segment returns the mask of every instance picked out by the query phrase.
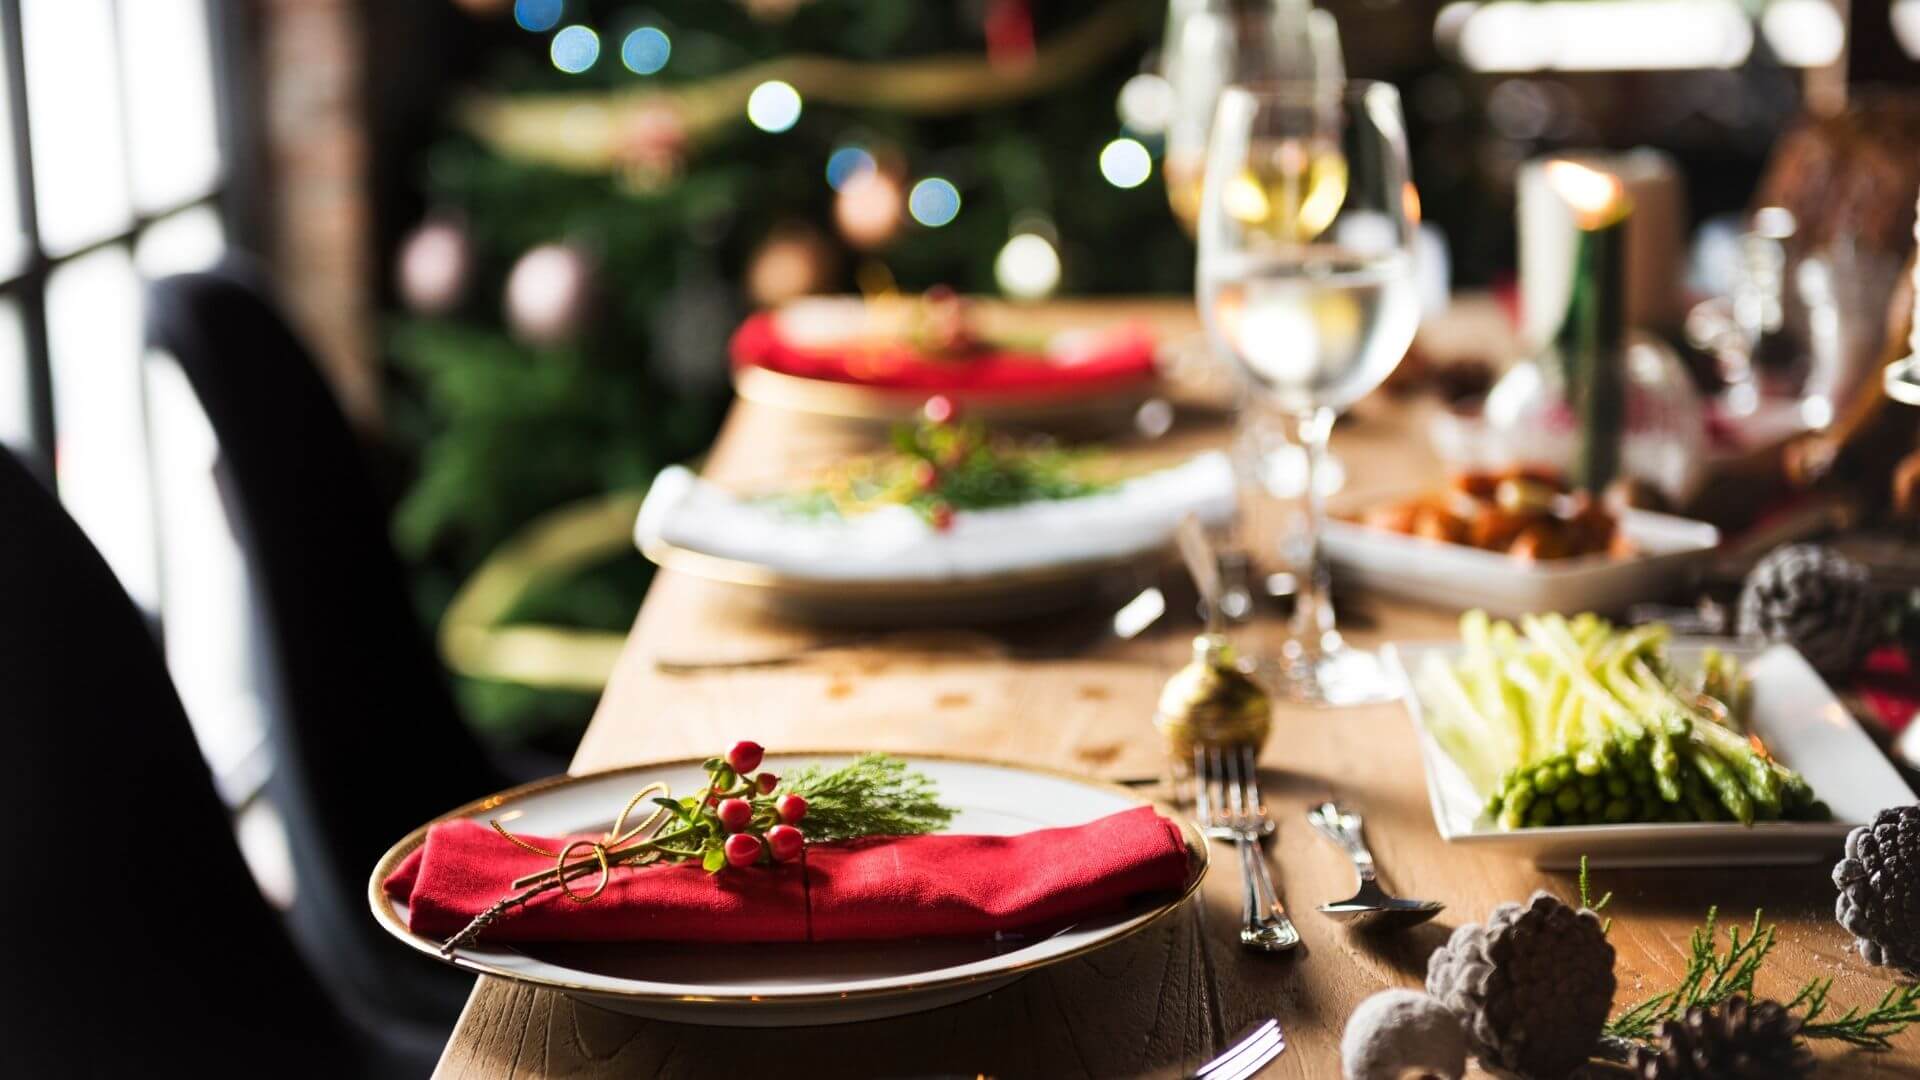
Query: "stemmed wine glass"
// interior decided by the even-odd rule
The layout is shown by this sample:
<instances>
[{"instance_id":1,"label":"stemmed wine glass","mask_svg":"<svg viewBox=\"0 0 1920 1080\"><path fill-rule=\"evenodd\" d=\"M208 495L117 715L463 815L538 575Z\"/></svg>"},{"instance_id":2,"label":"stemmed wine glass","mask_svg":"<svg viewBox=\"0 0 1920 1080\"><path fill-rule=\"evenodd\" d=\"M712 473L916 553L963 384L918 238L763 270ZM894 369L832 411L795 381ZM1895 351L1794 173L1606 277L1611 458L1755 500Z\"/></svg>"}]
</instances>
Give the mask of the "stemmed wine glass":
<instances>
[{"instance_id":1,"label":"stemmed wine glass","mask_svg":"<svg viewBox=\"0 0 1920 1080\"><path fill-rule=\"evenodd\" d=\"M1320 478L1335 417L1381 384L1403 357L1414 336L1420 308L1414 269L1415 210L1399 96L1384 83L1313 81L1239 84L1223 90L1211 127L1198 232L1197 298L1203 322L1216 349L1233 359L1248 388L1242 408L1264 412L1304 450L1306 516L1292 637L1280 658L1280 691L1296 701L1356 705L1393 696L1375 656L1344 644L1333 621L1319 549L1325 514ZM1270 488L1257 482L1243 493L1243 508L1275 522Z\"/></svg>"}]
</instances>

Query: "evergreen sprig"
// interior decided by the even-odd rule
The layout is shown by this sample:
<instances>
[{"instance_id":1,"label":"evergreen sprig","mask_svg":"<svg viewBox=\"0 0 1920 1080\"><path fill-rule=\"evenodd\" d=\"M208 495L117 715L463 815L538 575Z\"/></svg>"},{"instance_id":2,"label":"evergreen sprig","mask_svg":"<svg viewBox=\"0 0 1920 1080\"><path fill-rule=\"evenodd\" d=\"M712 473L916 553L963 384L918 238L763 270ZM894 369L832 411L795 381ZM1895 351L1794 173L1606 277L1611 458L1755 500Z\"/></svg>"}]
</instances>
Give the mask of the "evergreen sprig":
<instances>
[{"instance_id":1,"label":"evergreen sprig","mask_svg":"<svg viewBox=\"0 0 1920 1080\"><path fill-rule=\"evenodd\" d=\"M1632 1006L1607 1024L1606 1033L1623 1038L1643 1040L1652 1039L1663 1022L1680 1017L1693 1005L1712 1007L1736 995L1751 998L1754 979L1775 943L1774 926L1762 924L1762 913L1758 909L1744 939L1738 926L1728 929L1728 946L1724 954L1717 946L1717 907L1709 907L1704 923L1691 933L1687 968L1674 988Z\"/></svg>"},{"instance_id":2,"label":"evergreen sprig","mask_svg":"<svg viewBox=\"0 0 1920 1080\"><path fill-rule=\"evenodd\" d=\"M1829 1020L1821 1020L1827 1006L1826 996L1833 982L1830 978L1810 980L1790 1004L1787 1009L1804 1008L1801 1033L1808 1039L1834 1039L1858 1047L1880 1050L1891 1049L1890 1038L1920 1020L1920 984L1890 986L1876 1005L1863 1011L1856 1005Z\"/></svg>"},{"instance_id":3,"label":"evergreen sprig","mask_svg":"<svg viewBox=\"0 0 1920 1080\"><path fill-rule=\"evenodd\" d=\"M808 802L805 829L810 841L821 842L877 835L910 835L934 832L951 822L953 811L939 802L934 782L927 775L910 769L905 762L881 753L869 753L830 771L817 764L803 767L786 776L777 791L801 795Z\"/></svg>"},{"instance_id":4,"label":"evergreen sprig","mask_svg":"<svg viewBox=\"0 0 1920 1080\"><path fill-rule=\"evenodd\" d=\"M1665 1022L1678 1019L1695 1006L1712 1008L1733 997L1754 998L1753 984L1775 944L1775 926L1764 923L1758 908L1744 934L1739 926L1728 928L1724 952L1717 943L1717 907L1709 907L1703 923L1691 932L1687 967L1674 987L1633 1005L1607 1023L1604 1034L1620 1039L1650 1043ZM1807 1040L1828 1039L1871 1050L1891 1049L1891 1038L1920 1020L1920 984L1890 986L1877 1004L1869 1008L1853 1007L1826 1019L1832 978L1809 978L1785 1007L1789 1013L1799 1011L1800 1035ZM1598 912L1613 898L1610 892L1593 902L1586 857L1581 858L1578 885L1582 906Z\"/></svg>"}]
</instances>

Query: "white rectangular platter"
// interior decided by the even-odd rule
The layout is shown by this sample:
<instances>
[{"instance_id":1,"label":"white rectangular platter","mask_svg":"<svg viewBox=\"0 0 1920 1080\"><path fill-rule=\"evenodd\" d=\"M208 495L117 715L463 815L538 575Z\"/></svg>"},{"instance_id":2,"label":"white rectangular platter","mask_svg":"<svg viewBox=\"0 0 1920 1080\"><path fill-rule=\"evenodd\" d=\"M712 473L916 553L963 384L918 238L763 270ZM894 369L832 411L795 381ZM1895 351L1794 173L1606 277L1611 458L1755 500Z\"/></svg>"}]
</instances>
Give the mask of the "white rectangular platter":
<instances>
[{"instance_id":1,"label":"white rectangular platter","mask_svg":"<svg viewBox=\"0 0 1920 1080\"><path fill-rule=\"evenodd\" d=\"M1436 827L1446 842L1526 859L1546 868L1572 867L1585 855L1593 866L1671 866L1760 865L1812 862L1836 856L1848 831L1884 808L1916 801L1913 791L1806 660L1792 648L1779 645L1756 652L1718 642L1721 649L1740 658L1753 680L1752 728L1782 763L1800 772L1834 813L1831 823L1774 822L1745 826L1734 823L1660 823L1527 828L1503 832L1484 815L1484 800L1427 729L1413 676L1431 655L1457 659L1459 644L1398 644L1385 647L1385 659L1416 729ZM1669 652L1681 670L1696 668L1707 641L1675 642Z\"/></svg>"}]
</instances>

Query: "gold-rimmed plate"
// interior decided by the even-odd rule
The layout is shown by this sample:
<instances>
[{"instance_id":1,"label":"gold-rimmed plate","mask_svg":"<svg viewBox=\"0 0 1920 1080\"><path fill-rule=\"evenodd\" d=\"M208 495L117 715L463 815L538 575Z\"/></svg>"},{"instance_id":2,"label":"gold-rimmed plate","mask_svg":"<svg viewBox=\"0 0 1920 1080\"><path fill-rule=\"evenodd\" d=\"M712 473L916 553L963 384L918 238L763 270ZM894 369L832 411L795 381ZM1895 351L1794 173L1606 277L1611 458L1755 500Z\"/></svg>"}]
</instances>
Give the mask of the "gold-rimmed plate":
<instances>
[{"instance_id":1,"label":"gold-rimmed plate","mask_svg":"<svg viewBox=\"0 0 1920 1080\"><path fill-rule=\"evenodd\" d=\"M1188 879L1176 893L1141 898L1125 911L1078 922L1048 936L992 941L908 941L735 946L637 943L631 945L479 944L440 958L438 942L409 931L405 905L389 899L381 885L401 861L423 842L430 822L402 839L379 861L368 886L371 910L384 928L415 949L477 973L559 991L604 1008L660 1020L726 1026L792 1026L855 1022L932 1009L993 991L1034 970L1109 947L1167 917L1195 891L1208 866L1205 841L1183 820L1189 863ZM1002 835L1079 824L1147 802L1123 788L1075 776L964 758L906 755L907 763L934 779L942 801L956 811L951 832ZM545 836L604 830L611 812L643 786L659 780L682 792L703 782L699 761L686 760L536 782L473 802L435 820L513 818L516 829ZM816 761L830 766L850 759L846 753L770 755L767 767L779 773Z\"/></svg>"},{"instance_id":2,"label":"gold-rimmed plate","mask_svg":"<svg viewBox=\"0 0 1920 1080\"><path fill-rule=\"evenodd\" d=\"M1004 621L1068 610L1103 596L1122 598L1168 559L1164 550L1118 557L1081 560L1007 572L947 578L834 580L790 576L756 563L695 551L654 538L640 540L641 553L661 567L738 588L781 614L814 623L833 624L892 625L936 617L945 625Z\"/></svg>"}]
</instances>

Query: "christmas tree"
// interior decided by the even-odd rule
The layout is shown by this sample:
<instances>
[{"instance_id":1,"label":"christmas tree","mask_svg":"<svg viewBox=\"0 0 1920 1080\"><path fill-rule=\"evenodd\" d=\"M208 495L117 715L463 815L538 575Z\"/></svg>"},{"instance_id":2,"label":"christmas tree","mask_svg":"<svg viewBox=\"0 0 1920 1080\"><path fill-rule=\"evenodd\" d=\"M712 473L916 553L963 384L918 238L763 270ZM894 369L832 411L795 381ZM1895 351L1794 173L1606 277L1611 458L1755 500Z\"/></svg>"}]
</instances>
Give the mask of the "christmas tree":
<instances>
[{"instance_id":1,"label":"christmas tree","mask_svg":"<svg viewBox=\"0 0 1920 1080\"><path fill-rule=\"evenodd\" d=\"M464 0L462 6L500 25L485 87L463 97L419 164L429 215L400 248L396 279L407 309L392 320L389 349L397 368L392 427L418 449L418 476L396 513L395 538L420 571L422 606L436 620L458 586L501 544L543 513L580 499L644 491L654 472L705 447L727 402L726 337L749 310L806 293L952 286L964 292L1183 292L1191 286L1192 252L1149 174L1157 134L1122 123L1121 88L1144 69L1166 13L1161 0L1035 5L1029 0L658 0L649 8L597 0ZM535 583L505 619L616 631L627 628L651 575L631 552L585 571ZM508 735L578 730L594 698L470 678L464 695L476 722ZM996 261L1012 239L1037 236L1059 257L1059 274L996 276Z\"/></svg>"}]
</instances>

